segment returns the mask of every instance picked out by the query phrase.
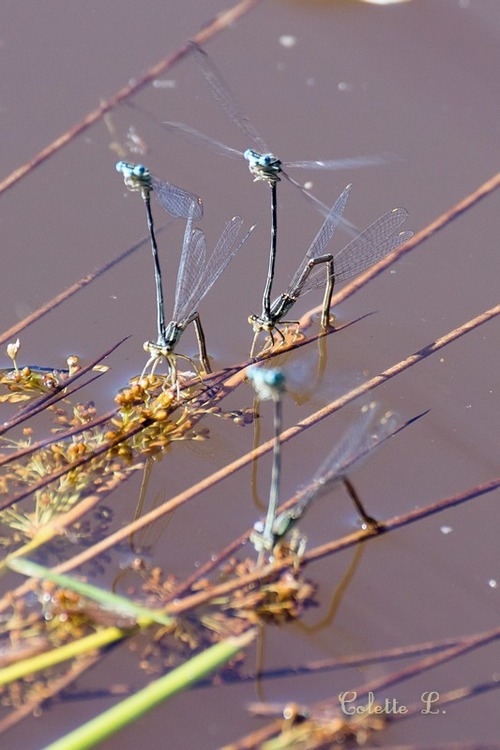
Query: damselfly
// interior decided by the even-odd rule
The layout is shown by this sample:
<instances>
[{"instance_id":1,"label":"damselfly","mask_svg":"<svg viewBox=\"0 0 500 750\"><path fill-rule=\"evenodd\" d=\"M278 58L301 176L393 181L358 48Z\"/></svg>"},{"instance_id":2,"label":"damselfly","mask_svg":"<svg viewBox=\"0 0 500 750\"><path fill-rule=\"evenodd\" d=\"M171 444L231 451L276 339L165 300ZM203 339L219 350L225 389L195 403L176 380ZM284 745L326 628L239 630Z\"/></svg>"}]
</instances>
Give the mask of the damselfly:
<instances>
[{"instance_id":1,"label":"damselfly","mask_svg":"<svg viewBox=\"0 0 500 750\"><path fill-rule=\"evenodd\" d=\"M270 304L271 286L275 264L277 245L277 183L283 178L299 189L306 199L311 203L325 216L330 216L330 209L326 206L288 174L285 168L292 167L315 169L346 169L387 163L387 157L374 156L332 160L292 161L282 161L270 151L262 138L245 113L219 71L206 53L192 41L190 47L198 67L214 98L233 122L257 149L251 148L241 151L226 145L184 124L175 122L164 122L163 126L171 132L177 132L199 143L203 143L218 153L233 158L246 160L254 181L264 181L271 187L271 243L268 267L267 282L263 298L263 307L268 308ZM353 236L357 232L351 223L344 219L340 220Z\"/></svg>"},{"instance_id":2,"label":"damselfly","mask_svg":"<svg viewBox=\"0 0 500 750\"><path fill-rule=\"evenodd\" d=\"M198 311L199 304L253 231L253 225L240 242L235 246L243 221L240 217L235 217L227 223L211 255L207 258L206 240L203 231L198 228L193 229L193 214L188 219L186 226L176 285L174 307L171 321L163 334L159 336L156 343L146 342L143 347L151 355L143 371L143 375L151 364L153 373L160 359L164 358L169 365L172 383L178 386L176 358L180 357L193 363L190 357L174 352L183 332L190 323L194 325L197 338L201 363L205 372L211 372L207 353L205 338Z\"/></svg>"},{"instance_id":3,"label":"damselfly","mask_svg":"<svg viewBox=\"0 0 500 750\"><path fill-rule=\"evenodd\" d=\"M129 190L140 192L145 204L154 264L157 308L157 329L159 338L165 336L165 325L163 291L159 256L150 201L150 193L153 192L159 204L171 215L176 218L187 218L191 215L196 219L201 217L203 213L202 199L190 192L170 184L152 175L144 165L134 165L120 160L116 165L116 170L122 174L126 186Z\"/></svg>"},{"instance_id":4,"label":"damselfly","mask_svg":"<svg viewBox=\"0 0 500 750\"><path fill-rule=\"evenodd\" d=\"M262 521L256 523L251 538L257 550L266 549L271 552L275 546L293 527L317 498L329 491L334 484L345 480L347 472L362 458L372 453L375 448L398 430L398 420L391 411L379 416L380 408L376 401L363 407L358 418L321 465L306 488L300 493L298 502L292 507L278 514L275 518L270 535L264 533ZM352 484L348 483L349 493L361 518L364 528L376 528L377 522L366 513L357 495L352 493Z\"/></svg>"},{"instance_id":5,"label":"damselfly","mask_svg":"<svg viewBox=\"0 0 500 750\"><path fill-rule=\"evenodd\" d=\"M264 303L261 315L250 315L249 322L255 331L251 352L252 357L259 333L264 331L270 334L271 344L275 343L273 332L277 332L284 341L284 335L278 327L278 323L298 325L296 321L283 321L284 317L291 309L299 297L325 284L321 324L325 330L329 324L331 299L335 283L344 281L362 272L408 240L412 235L412 231L403 231L395 233L409 215L405 208L396 208L384 214L363 231L335 255L323 253L334 233L347 201L351 186L348 185L334 204L293 277L286 291L274 300L267 308ZM321 268L321 264L326 265L326 280ZM268 280L266 287L273 283Z\"/></svg>"}]
</instances>

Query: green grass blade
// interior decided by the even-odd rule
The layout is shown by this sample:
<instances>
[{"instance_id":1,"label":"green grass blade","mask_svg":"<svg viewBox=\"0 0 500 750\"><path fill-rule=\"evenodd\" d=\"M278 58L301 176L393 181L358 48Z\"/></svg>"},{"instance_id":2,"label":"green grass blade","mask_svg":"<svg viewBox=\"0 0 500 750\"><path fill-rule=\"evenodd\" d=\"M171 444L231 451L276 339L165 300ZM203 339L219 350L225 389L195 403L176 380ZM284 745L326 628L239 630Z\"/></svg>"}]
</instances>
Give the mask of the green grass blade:
<instances>
[{"instance_id":1,"label":"green grass blade","mask_svg":"<svg viewBox=\"0 0 500 750\"><path fill-rule=\"evenodd\" d=\"M256 631L250 631L241 636L229 638L211 647L168 674L152 683L135 694L46 747L44 750L86 750L93 747L122 729L162 702L199 681L234 657L239 651L249 645L256 635Z\"/></svg>"},{"instance_id":2,"label":"green grass blade","mask_svg":"<svg viewBox=\"0 0 500 750\"><path fill-rule=\"evenodd\" d=\"M154 622L167 626L171 624L172 619L158 611L137 605L126 598L104 590L87 583L65 575L56 573L38 564L23 558L15 557L7 561L8 566L13 570L28 576L48 580L54 582L60 586L71 590L103 605L107 610L115 612L119 615L135 618L140 626L146 626Z\"/></svg>"},{"instance_id":3,"label":"green grass blade","mask_svg":"<svg viewBox=\"0 0 500 750\"><path fill-rule=\"evenodd\" d=\"M18 662L0 670L0 687L70 659L77 657L104 647L120 639L130 635L131 631L113 627L108 627L98 632L47 652Z\"/></svg>"}]
</instances>

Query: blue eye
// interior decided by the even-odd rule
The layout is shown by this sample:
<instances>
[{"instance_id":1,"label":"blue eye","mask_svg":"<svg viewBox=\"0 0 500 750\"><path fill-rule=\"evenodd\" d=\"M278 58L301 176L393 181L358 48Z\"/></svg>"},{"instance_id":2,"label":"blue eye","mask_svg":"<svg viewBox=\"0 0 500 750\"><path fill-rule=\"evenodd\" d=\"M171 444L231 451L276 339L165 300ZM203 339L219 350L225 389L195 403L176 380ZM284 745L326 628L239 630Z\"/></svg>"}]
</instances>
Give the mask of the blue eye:
<instances>
[{"instance_id":1,"label":"blue eye","mask_svg":"<svg viewBox=\"0 0 500 750\"><path fill-rule=\"evenodd\" d=\"M264 369L256 367L251 367L247 372L248 377L252 381L257 392L262 399L276 398L277 394L285 389L285 376L281 369Z\"/></svg>"},{"instance_id":2,"label":"blue eye","mask_svg":"<svg viewBox=\"0 0 500 750\"><path fill-rule=\"evenodd\" d=\"M271 370L267 372L267 376L266 378L267 384L273 387L278 387L283 385L285 381L285 377L281 370Z\"/></svg>"},{"instance_id":3,"label":"blue eye","mask_svg":"<svg viewBox=\"0 0 500 750\"><path fill-rule=\"evenodd\" d=\"M136 165L128 163L124 161L119 161L116 165L116 170L121 173L126 178L135 177L139 178L139 179L149 175L149 170L143 165Z\"/></svg>"}]
</instances>

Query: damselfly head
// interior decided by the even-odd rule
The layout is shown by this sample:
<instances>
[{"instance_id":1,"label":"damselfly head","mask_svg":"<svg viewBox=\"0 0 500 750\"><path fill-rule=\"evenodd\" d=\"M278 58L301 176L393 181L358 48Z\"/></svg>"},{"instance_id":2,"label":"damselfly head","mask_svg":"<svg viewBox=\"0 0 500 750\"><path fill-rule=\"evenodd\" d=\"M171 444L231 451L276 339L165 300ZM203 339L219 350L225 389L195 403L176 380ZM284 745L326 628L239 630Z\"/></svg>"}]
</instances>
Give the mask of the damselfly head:
<instances>
[{"instance_id":1,"label":"damselfly head","mask_svg":"<svg viewBox=\"0 0 500 750\"><path fill-rule=\"evenodd\" d=\"M250 172L254 175L255 180L265 180L271 183L280 181L279 174L281 171L281 162L277 157L270 153L266 154L261 154L251 149L246 149L243 155L248 162Z\"/></svg>"},{"instance_id":2,"label":"damselfly head","mask_svg":"<svg viewBox=\"0 0 500 750\"><path fill-rule=\"evenodd\" d=\"M247 369L247 377L250 379L259 398L263 400L272 399L277 399L285 389L285 376L282 370L278 368L266 369L254 366Z\"/></svg>"},{"instance_id":3,"label":"damselfly head","mask_svg":"<svg viewBox=\"0 0 500 750\"><path fill-rule=\"evenodd\" d=\"M265 320L261 317L253 314L248 317L248 322L252 327L255 334L265 331L269 333L275 329L275 324L270 320Z\"/></svg>"},{"instance_id":4,"label":"damselfly head","mask_svg":"<svg viewBox=\"0 0 500 750\"><path fill-rule=\"evenodd\" d=\"M126 187L132 191L147 191L151 190L151 176L148 168L141 164L137 165L125 162L126 161L119 161L116 165L116 170L122 174Z\"/></svg>"},{"instance_id":5,"label":"damselfly head","mask_svg":"<svg viewBox=\"0 0 500 750\"><path fill-rule=\"evenodd\" d=\"M116 165L116 170L122 174L126 178L134 177L141 178L147 176L149 176L149 172L148 168L141 164L136 165L123 161L119 161Z\"/></svg>"},{"instance_id":6,"label":"damselfly head","mask_svg":"<svg viewBox=\"0 0 500 750\"><path fill-rule=\"evenodd\" d=\"M255 333L256 333L260 332L261 328L258 316L254 314L253 314L248 317L248 323L252 326Z\"/></svg>"}]
</instances>

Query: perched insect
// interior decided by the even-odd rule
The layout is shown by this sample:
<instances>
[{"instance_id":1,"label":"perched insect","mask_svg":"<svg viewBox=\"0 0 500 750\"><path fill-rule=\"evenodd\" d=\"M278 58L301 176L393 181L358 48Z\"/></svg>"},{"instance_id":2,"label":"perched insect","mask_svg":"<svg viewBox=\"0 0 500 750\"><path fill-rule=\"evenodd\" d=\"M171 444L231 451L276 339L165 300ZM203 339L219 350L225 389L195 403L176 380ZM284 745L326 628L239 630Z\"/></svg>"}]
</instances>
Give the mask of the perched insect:
<instances>
[{"instance_id":1,"label":"perched insect","mask_svg":"<svg viewBox=\"0 0 500 750\"><path fill-rule=\"evenodd\" d=\"M267 183L271 190L271 244L268 265L267 280L263 298L263 307L268 313L271 303L271 292L277 249L277 184L282 178L296 187L312 205L331 221L331 210L288 174L287 168L325 169L330 170L346 169L383 164L393 157L386 156L375 156L328 160L290 161L283 161L272 153L245 113L219 71L206 53L192 41L190 46L193 57L214 98L231 120L254 146L241 151L226 145L184 124L175 122L164 122L162 126L170 132L179 133L199 144L204 144L216 152L234 159L244 159L255 181ZM337 218L353 237L357 232L356 227L340 216Z\"/></svg>"},{"instance_id":2,"label":"perched insect","mask_svg":"<svg viewBox=\"0 0 500 750\"><path fill-rule=\"evenodd\" d=\"M396 208L384 214L334 255L324 252L334 233L347 201L351 186L345 188L332 207L329 214L310 246L286 290L267 307L265 299L261 315L250 315L249 320L255 333L251 351L253 357L257 339L262 330L270 334L271 344L275 343L274 330L285 340L278 326L279 322L285 325L292 323L283 319L292 308L299 297L325 284L321 326L326 329L329 325L331 300L335 283L350 279L365 270L408 240L413 235L411 231L396 232L409 215L405 208ZM321 268L322 263L326 268L326 280Z\"/></svg>"},{"instance_id":3,"label":"perched insect","mask_svg":"<svg viewBox=\"0 0 500 750\"><path fill-rule=\"evenodd\" d=\"M187 221L177 279L172 319L156 342L146 342L143 347L151 354L143 372L151 365L153 373L161 358L166 359L170 368L171 382L178 385L176 358L180 357L192 361L188 356L175 353L176 347L185 329L191 322L194 326L198 342L201 363L206 373L211 372L208 357L205 338L198 311L199 304L253 231L254 225L238 244L235 245L244 220L236 216L227 223L211 255L207 258L206 237L201 229L193 227L193 214Z\"/></svg>"}]
</instances>

